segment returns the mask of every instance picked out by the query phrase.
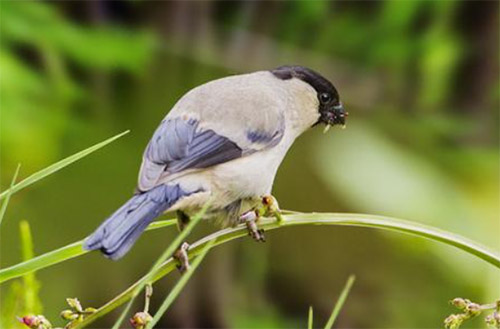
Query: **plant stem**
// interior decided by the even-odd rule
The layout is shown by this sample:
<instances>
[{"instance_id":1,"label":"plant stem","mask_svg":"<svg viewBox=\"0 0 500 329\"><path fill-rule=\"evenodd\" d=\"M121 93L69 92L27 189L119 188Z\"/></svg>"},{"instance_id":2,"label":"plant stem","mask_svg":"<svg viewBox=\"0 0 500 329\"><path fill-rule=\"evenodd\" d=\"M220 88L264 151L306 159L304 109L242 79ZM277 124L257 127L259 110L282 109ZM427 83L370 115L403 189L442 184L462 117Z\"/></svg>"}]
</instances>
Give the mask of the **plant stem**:
<instances>
[{"instance_id":1,"label":"plant stem","mask_svg":"<svg viewBox=\"0 0 500 329\"><path fill-rule=\"evenodd\" d=\"M211 240L205 246L201 252L201 254L195 258L191 267L187 272L183 274L177 283L167 296L164 301L160 306L157 312L154 316L152 321L146 326L146 329L152 329L155 325L161 318L166 311L171 305L179 294L196 269L200 264L203 259L212 246L215 241Z\"/></svg>"},{"instance_id":2,"label":"plant stem","mask_svg":"<svg viewBox=\"0 0 500 329\"><path fill-rule=\"evenodd\" d=\"M271 230L288 226L303 225L337 225L379 228L419 236L454 246L478 257L500 269L500 256L487 248L462 237L434 228L423 225L401 220L378 216L353 214L317 213L296 213L284 216L284 222L280 224L273 218L262 218L259 222L259 227L267 230ZM236 227L223 229L207 236L192 244L188 253L190 259L200 254L201 250L211 241L215 240L214 247L238 238L248 236L246 226L242 225ZM138 284L144 277L100 308L75 328L82 328L115 309L131 298ZM175 262L170 258L158 268L150 282L155 282L169 273L175 268Z\"/></svg>"},{"instance_id":3,"label":"plant stem","mask_svg":"<svg viewBox=\"0 0 500 329\"><path fill-rule=\"evenodd\" d=\"M15 172L11 182L10 188L6 191L5 196L6 199L5 200L2 205L0 209L0 226L1 224L4 216L6 212L7 207L11 196L12 194L12 188L14 185L18 175L20 168L21 165L19 163L18 165Z\"/></svg>"},{"instance_id":4,"label":"plant stem","mask_svg":"<svg viewBox=\"0 0 500 329\"><path fill-rule=\"evenodd\" d=\"M149 313L150 301L151 298L153 293L153 288L151 284L147 284L145 288L145 300L144 311L145 313Z\"/></svg>"},{"instance_id":5,"label":"plant stem","mask_svg":"<svg viewBox=\"0 0 500 329\"><path fill-rule=\"evenodd\" d=\"M405 233L422 237L447 244L456 247L481 259L500 269L500 254L464 237L432 227L417 223L403 220L380 216L360 214L336 213L303 213L287 211L283 211L284 220L281 226L306 225L335 225L377 228ZM84 240L81 240L61 248L36 257L28 261L0 270L0 283L46 267L50 266L86 253L81 246ZM153 221L146 230L152 230L176 224L176 220ZM258 225L267 230L281 227L272 219L261 219ZM217 233L224 234L244 229L243 225L235 228L222 230ZM245 235L241 233L234 238Z\"/></svg>"},{"instance_id":6,"label":"plant stem","mask_svg":"<svg viewBox=\"0 0 500 329\"><path fill-rule=\"evenodd\" d=\"M330 317L325 326L325 329L331 329L343 306L353 284L355 280L355 276L354 275L350 275L337 301Z\"/></svg>"},{"instance_id":7,"label":"plant stem","mask_svg":"<svg viewBox=\"0 0 500 329\"><path fill-rule=\"evenodd\" d=\"M284 216L283 227L287 226L312 224L313 225L336 225L366 227L385 229L424 237L428 239L442 242L446 244L454 246L478 257L500 269L500 255L496 252L468 239L455 234L424 225L412 222L380 216L357 214L327 213L310 213L312 214L294 212ZM20 263L4 269L0 270L0 283L23 275L30 272L39 270L44 268L78 256L88 252L82 249L83 240L71 244L36 257L28 261ZM155 221L149 225L147 230L151 230L173 225L177 222L174 220ZM272 219L261 219L260 224L265 230L274 229L280 226ZM227 229L219 231L222 235L230 230L241 230L245 228L242 226L232 229Z\"/></svg>"},{"instance_id":8,"label":"plant stem","mask_svg":"<svg viewBox=\"0 0 500 329\"><path fill-rule=\"evenodd\" d=\"M327 213L310 213L312 214L294 212L289 215L284 215L283 227L297 225L334 225L367 227L385 229L418 236L448 244L474 255L500 269L500 255L496 252L464 237L431 227L412 222L380 216L357 214ZM36 271L61 262L81 255L88 252L82 249L83 240L71 244L36 257L28 261L20 263L4 269L0 270L0 283L23 275L30 272ZM149 225L147 230L151 230L173 225L177 222L174 220L155 221ZM263 228L268 230L280 227L273 219L261 219L260 224ZM237 231L244 229L243 225L235 228L222 230L217 233L224 234L229 233L233 234ZM234 239L245 234L240 232Z\"/></svg>"}]
</instances>

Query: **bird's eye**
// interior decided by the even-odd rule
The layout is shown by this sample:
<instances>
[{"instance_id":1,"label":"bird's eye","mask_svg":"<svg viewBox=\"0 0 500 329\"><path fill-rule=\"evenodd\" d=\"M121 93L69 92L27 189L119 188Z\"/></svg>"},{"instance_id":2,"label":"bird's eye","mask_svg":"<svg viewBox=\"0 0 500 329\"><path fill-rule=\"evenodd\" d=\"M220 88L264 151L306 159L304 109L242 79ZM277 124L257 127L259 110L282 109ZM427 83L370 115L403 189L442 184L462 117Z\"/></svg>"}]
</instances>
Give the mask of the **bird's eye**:
<instances>
[{"instance_id":1,"label":"bird's eye","mask_svg":"<svg viewBox=\"0 0 500 329\"><path fill-rule=\"evenodd\" d=\"M321 93L319 96L320 101L324 104L330 102L331 100L331 95L328 93Z\"/></svg>"}]
</instances>

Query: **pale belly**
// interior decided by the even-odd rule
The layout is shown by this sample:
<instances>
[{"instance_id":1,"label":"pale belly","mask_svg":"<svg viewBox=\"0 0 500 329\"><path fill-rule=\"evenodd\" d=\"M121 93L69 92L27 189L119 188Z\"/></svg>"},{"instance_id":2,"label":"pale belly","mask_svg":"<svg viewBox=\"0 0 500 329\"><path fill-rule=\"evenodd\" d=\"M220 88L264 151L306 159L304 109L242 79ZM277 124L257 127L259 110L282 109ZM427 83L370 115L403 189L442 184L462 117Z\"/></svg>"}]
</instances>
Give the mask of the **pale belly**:
<instances>
[{"instance_id":1,"label":"pale belly","mask_svg":"<svg viewBox=\"0 0 500 329\"><path fill-rule=\"evenodd\" d=\"M246 200L257 199L264 195L270 194L277 171L289 147L284 143L272 149L258 152L232 161L209 168L192 172L172 180L167 183L179 184L183 188L191 190L203 190L203 192L193 194L180 200L169 210L182 210L188 213L196 213L211 197L211 207L213 210L222 209L239 200Z\"/></svg>"}]
</instances>

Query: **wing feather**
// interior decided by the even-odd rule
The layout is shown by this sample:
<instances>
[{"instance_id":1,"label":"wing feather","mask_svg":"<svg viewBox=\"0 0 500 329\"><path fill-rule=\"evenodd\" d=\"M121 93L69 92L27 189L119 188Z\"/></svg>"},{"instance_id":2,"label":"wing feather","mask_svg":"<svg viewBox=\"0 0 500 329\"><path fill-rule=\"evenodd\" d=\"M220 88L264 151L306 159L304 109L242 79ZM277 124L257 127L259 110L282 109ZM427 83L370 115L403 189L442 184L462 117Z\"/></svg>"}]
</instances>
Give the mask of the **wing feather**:
<instances>
[{"instance_id":1,"label":"wing feather","mask_svg":"<svg viewBox=\"0 0 500 329\"><path fill-rule=\"evenodd\" d=\"M226 162L270 148L278 144L282 138L285 130L284 111L286 107L286 98L276 96L281 95L279 90L275 90L274 77L267 72L255 74L231 77L213 81L194 89L186 94L174 107L156 130L144 153L139 178L139 190L145 191L154 187L168 175L186 170L205 168Z\"/></svg>"},{"instance_id":2,"label":"wing feather","mask_svg":"<svg viewBox=\"0 0 500 329\"><path fill-rule=\"evenodd\" d=\"M194 169L205 168L241 157L243 153L242 149L228 138L217 134L212 130L199 128L199 123L194 120L184 120L179 118L163 121L160 126L156 131L148 145L144 154L139 177L139 189L142 191L148 190L156 186L160 178L166 174L177 173L187 169Z\"/></svg>"}]
</instances>

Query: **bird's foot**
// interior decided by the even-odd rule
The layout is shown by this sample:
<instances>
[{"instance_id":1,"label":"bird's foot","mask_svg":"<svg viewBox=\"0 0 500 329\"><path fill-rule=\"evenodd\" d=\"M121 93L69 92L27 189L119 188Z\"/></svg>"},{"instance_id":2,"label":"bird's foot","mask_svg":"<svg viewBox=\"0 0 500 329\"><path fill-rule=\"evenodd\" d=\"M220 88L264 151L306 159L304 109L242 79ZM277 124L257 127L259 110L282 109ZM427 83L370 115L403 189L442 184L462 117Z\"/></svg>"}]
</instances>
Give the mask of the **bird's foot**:
<instances>
[{"instance_id":1,"label":"bird's foot","mask_svg":"<svg viewBox=\"0 0 500 329\"><path fill-rule=\"evenodd\" d=\"M246 224L248 231L249 235L255 240L258 242L265 242L264 230L263 229L259 229L257 225L257 222L260 216L258 210L251 210L244 213L240 216L240 220L241 222Z\"/></svg>"},{"instance_id":2,"label":"bird's foot","mask_svg":"<svg viewBox=\"0 0 500 329\"><path fill-rule=\"evenodd\" d=\"M176 266L178 270L179 270L181 274L187 271L190 267L189 258L187 252L188 251L190 246L187 242L183 242L180 247L176 250L173 256L178 262Z\"/></svg>"},{"instance_id":3,"label":"bird's foot","mask_svg":"<svg viewBox=\"0 0 500 329\"><path fill-rule=\"evenodd\" d=\"M279 224L283 222L283 217L277 201L276 198L271 195L266 195L262 197L262 208L261 206L262 212L261 216L271 216L275 217L278 223Z\"/></svg>"}]
</instances>

